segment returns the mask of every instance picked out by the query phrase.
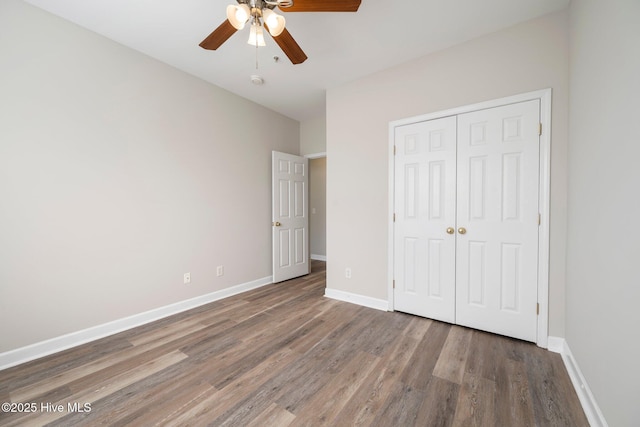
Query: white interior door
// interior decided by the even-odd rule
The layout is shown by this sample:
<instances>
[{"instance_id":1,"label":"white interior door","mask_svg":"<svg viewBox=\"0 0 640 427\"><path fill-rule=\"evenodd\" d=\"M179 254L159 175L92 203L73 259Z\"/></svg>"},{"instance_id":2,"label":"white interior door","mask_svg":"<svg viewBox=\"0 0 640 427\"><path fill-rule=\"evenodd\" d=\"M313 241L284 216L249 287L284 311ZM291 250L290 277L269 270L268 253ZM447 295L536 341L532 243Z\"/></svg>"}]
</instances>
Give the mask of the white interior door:
<instances>
[{"instance_id":1,"label":"white interior door","mask_svg":"<svg viewBox=\"0 0 640 427\"><path fill-rule=\"evenodd\" d=\"M453 323L455 319L455 237L456 169L456 117L450 117L398 127L395 132L396 150L395 180L396 184L395 201L395 276L394 305L397 310Z\"/></svg>"},{"instance_id":2,"label":"white interior door","mask_svg":"<svg viewBox=\"0 0 640 427\"><path fill-rule=\"evenodd\" d=\"M457 258L457 292L456 323L534 342L537 336L538 227L539 144L540 100L525 102L458 115Z\"/></svg>"},{"instance_id":3,"label":"white interior door","mask_svg":"<svg viewBox=\"0 0 640 427\"><path fill-rule=\"evenodd\" d=\"M395 127L394 244L394 306L397 310L535 342L537 337L537 316L539 196L539 142L540 100L532 100L443 118Z\"/></svg>"},{"instance_id":4,"label":"white interior door","mask_svg":"<svg viewBox=\"0 0 640 427\"><path fill-rule=\"evenodd\" d=\"M308 159L299 156L273 151L272 156L272 224L273 268L273 282L276 283L310 273L309 251L308 186Z\"/></svg>"}]
</instances>

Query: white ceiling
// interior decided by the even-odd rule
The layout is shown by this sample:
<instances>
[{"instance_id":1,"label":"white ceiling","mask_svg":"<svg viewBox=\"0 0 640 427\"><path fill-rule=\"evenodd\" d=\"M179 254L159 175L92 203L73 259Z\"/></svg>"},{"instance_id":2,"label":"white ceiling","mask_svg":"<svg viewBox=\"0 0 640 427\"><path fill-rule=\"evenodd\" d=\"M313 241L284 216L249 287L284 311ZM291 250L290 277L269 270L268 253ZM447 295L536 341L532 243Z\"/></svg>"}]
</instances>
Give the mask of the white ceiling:
<instances>
[{"instance_id":1,"label":"white ceiling","mask_svg":"<svg viewBox=\"0 0 640 427\"><path fill-rule=\"evenodd\" d=\"M265 33L267 45L257 49L258 67L256 71L256 48L247 44L248 26L234 35L216 51L207 51L197 45L226 19L226 5L235 4L235 0L25 0L30 3L120 43L292 118L301 121L325 115L325 90L372 73L550 12L566 7L570 0L363 0L357 13L282 13L287 20L286 27L309 57L303 64L293 65L270 37ZM250 78L254 73L262 76L265 83L261 86L252 85ZM281 58L277 63L273 60L274 55Z\"/></svg>"}]
</instances>

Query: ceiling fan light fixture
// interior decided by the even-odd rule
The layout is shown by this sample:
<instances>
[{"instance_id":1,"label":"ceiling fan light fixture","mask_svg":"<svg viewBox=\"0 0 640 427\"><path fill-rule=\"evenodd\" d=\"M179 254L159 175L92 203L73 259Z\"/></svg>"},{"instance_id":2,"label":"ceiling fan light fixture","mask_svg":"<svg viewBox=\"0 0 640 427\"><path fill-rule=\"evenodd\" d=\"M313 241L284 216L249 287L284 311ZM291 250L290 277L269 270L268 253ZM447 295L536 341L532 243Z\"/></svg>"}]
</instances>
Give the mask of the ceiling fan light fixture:
<instances>
[{"instance_id":1,"label":"ceiling fan light fixture","mask_svg":"<svg viewBox=\"0 0 640 427\"><path fill-rule=\"evenodd\" d=\"M250 15L250 11L249 7L245 4L239 4L237 5L231 5L227 6L226 12L228 20L231 24L236 30L242 30L249 19Z\"/></svg>"},{"instance_id":2,"label":"ceiling fan light fixture","mask_svg":"<svg viewBox=\"0 0 640 427\"><path fill-rule=\"evenodd\" d=\"M264 9L263 14L264 20L268 30L273 37L277 37L284 31L286 22L285 18L282 16L277 14L270 9Z\"/></svg>"},{"instance_id":3,"label":"ceiling fan light fixture","mask_svg":"<svg viewBox=\"0 0 640 427\"><path fill-rule=\"evenodd\" d=\"M266 46L262 27L256 19L251 25L249 38L247 43L254 46Z\"/></svg>"}]
</instances>

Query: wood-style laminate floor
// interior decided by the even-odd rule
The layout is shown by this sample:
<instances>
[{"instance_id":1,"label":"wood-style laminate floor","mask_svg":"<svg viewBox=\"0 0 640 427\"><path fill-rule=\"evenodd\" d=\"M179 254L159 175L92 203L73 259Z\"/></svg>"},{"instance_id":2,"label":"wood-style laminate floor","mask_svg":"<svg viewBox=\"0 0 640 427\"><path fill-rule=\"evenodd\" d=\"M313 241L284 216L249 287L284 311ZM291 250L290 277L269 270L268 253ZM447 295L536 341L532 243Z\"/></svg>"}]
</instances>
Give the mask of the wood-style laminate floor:
<instances>
[{"instance_id":1,"label":"wood-style laminate floor","mask_svg":"<svg viewBox=\"0 0 640 427\"><path fill-rule=\"evenodd\" d=\"M0 402L32 403L33 413L0 413L0 425L94 426L99 425L322 426L587 426L588 424L559 355L524 342L409 315L379 311L325 298L325 264L313 261L313 271L309 276L251 291L29 363L0 372Z\"/></svg>"}]
</instances>

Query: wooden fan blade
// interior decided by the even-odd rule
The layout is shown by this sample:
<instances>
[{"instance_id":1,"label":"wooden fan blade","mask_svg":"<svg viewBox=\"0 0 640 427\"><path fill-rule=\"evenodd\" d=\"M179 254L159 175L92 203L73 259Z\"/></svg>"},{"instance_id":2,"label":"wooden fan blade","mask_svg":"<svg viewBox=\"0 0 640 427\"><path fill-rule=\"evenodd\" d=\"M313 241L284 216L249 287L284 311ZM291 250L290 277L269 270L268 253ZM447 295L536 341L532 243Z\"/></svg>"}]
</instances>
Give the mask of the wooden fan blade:
<instances>
[{"instance_id":1,"label":"wooden fan blade","mask_svg":"<svg viewBox=\"0 0 640 427\"><path fill-rule=\"evenodd\" d=\"M286 28L285 28L281 34L273 38L285 54L286 54L293 64L298 64L302 63L307 59L306 55L295 40L291 35Z\"/></svg>"},{"instance_id":2,"label":"wooden fan blade","mask_svg":"<svg viewBox=\"0 0 640 427\"><path fill-rule=\"evenodd\" d=\"M356 12L361 4L361 0L294 0L293 6L280 8L281 11L286 12Z\"/></svg>"},{"instance_id":3,"label":"wooden fan blade","mask_svg":"<svg viewBox=\"0 0 640 427\"><path fill-rule=\"evenodd\" d=\"M198 45L204 49L211 50L215 50L219 47L238 30L228 21L230 20L226 20L217 28L205 39Z\"/></svg>"}]
</instances>

